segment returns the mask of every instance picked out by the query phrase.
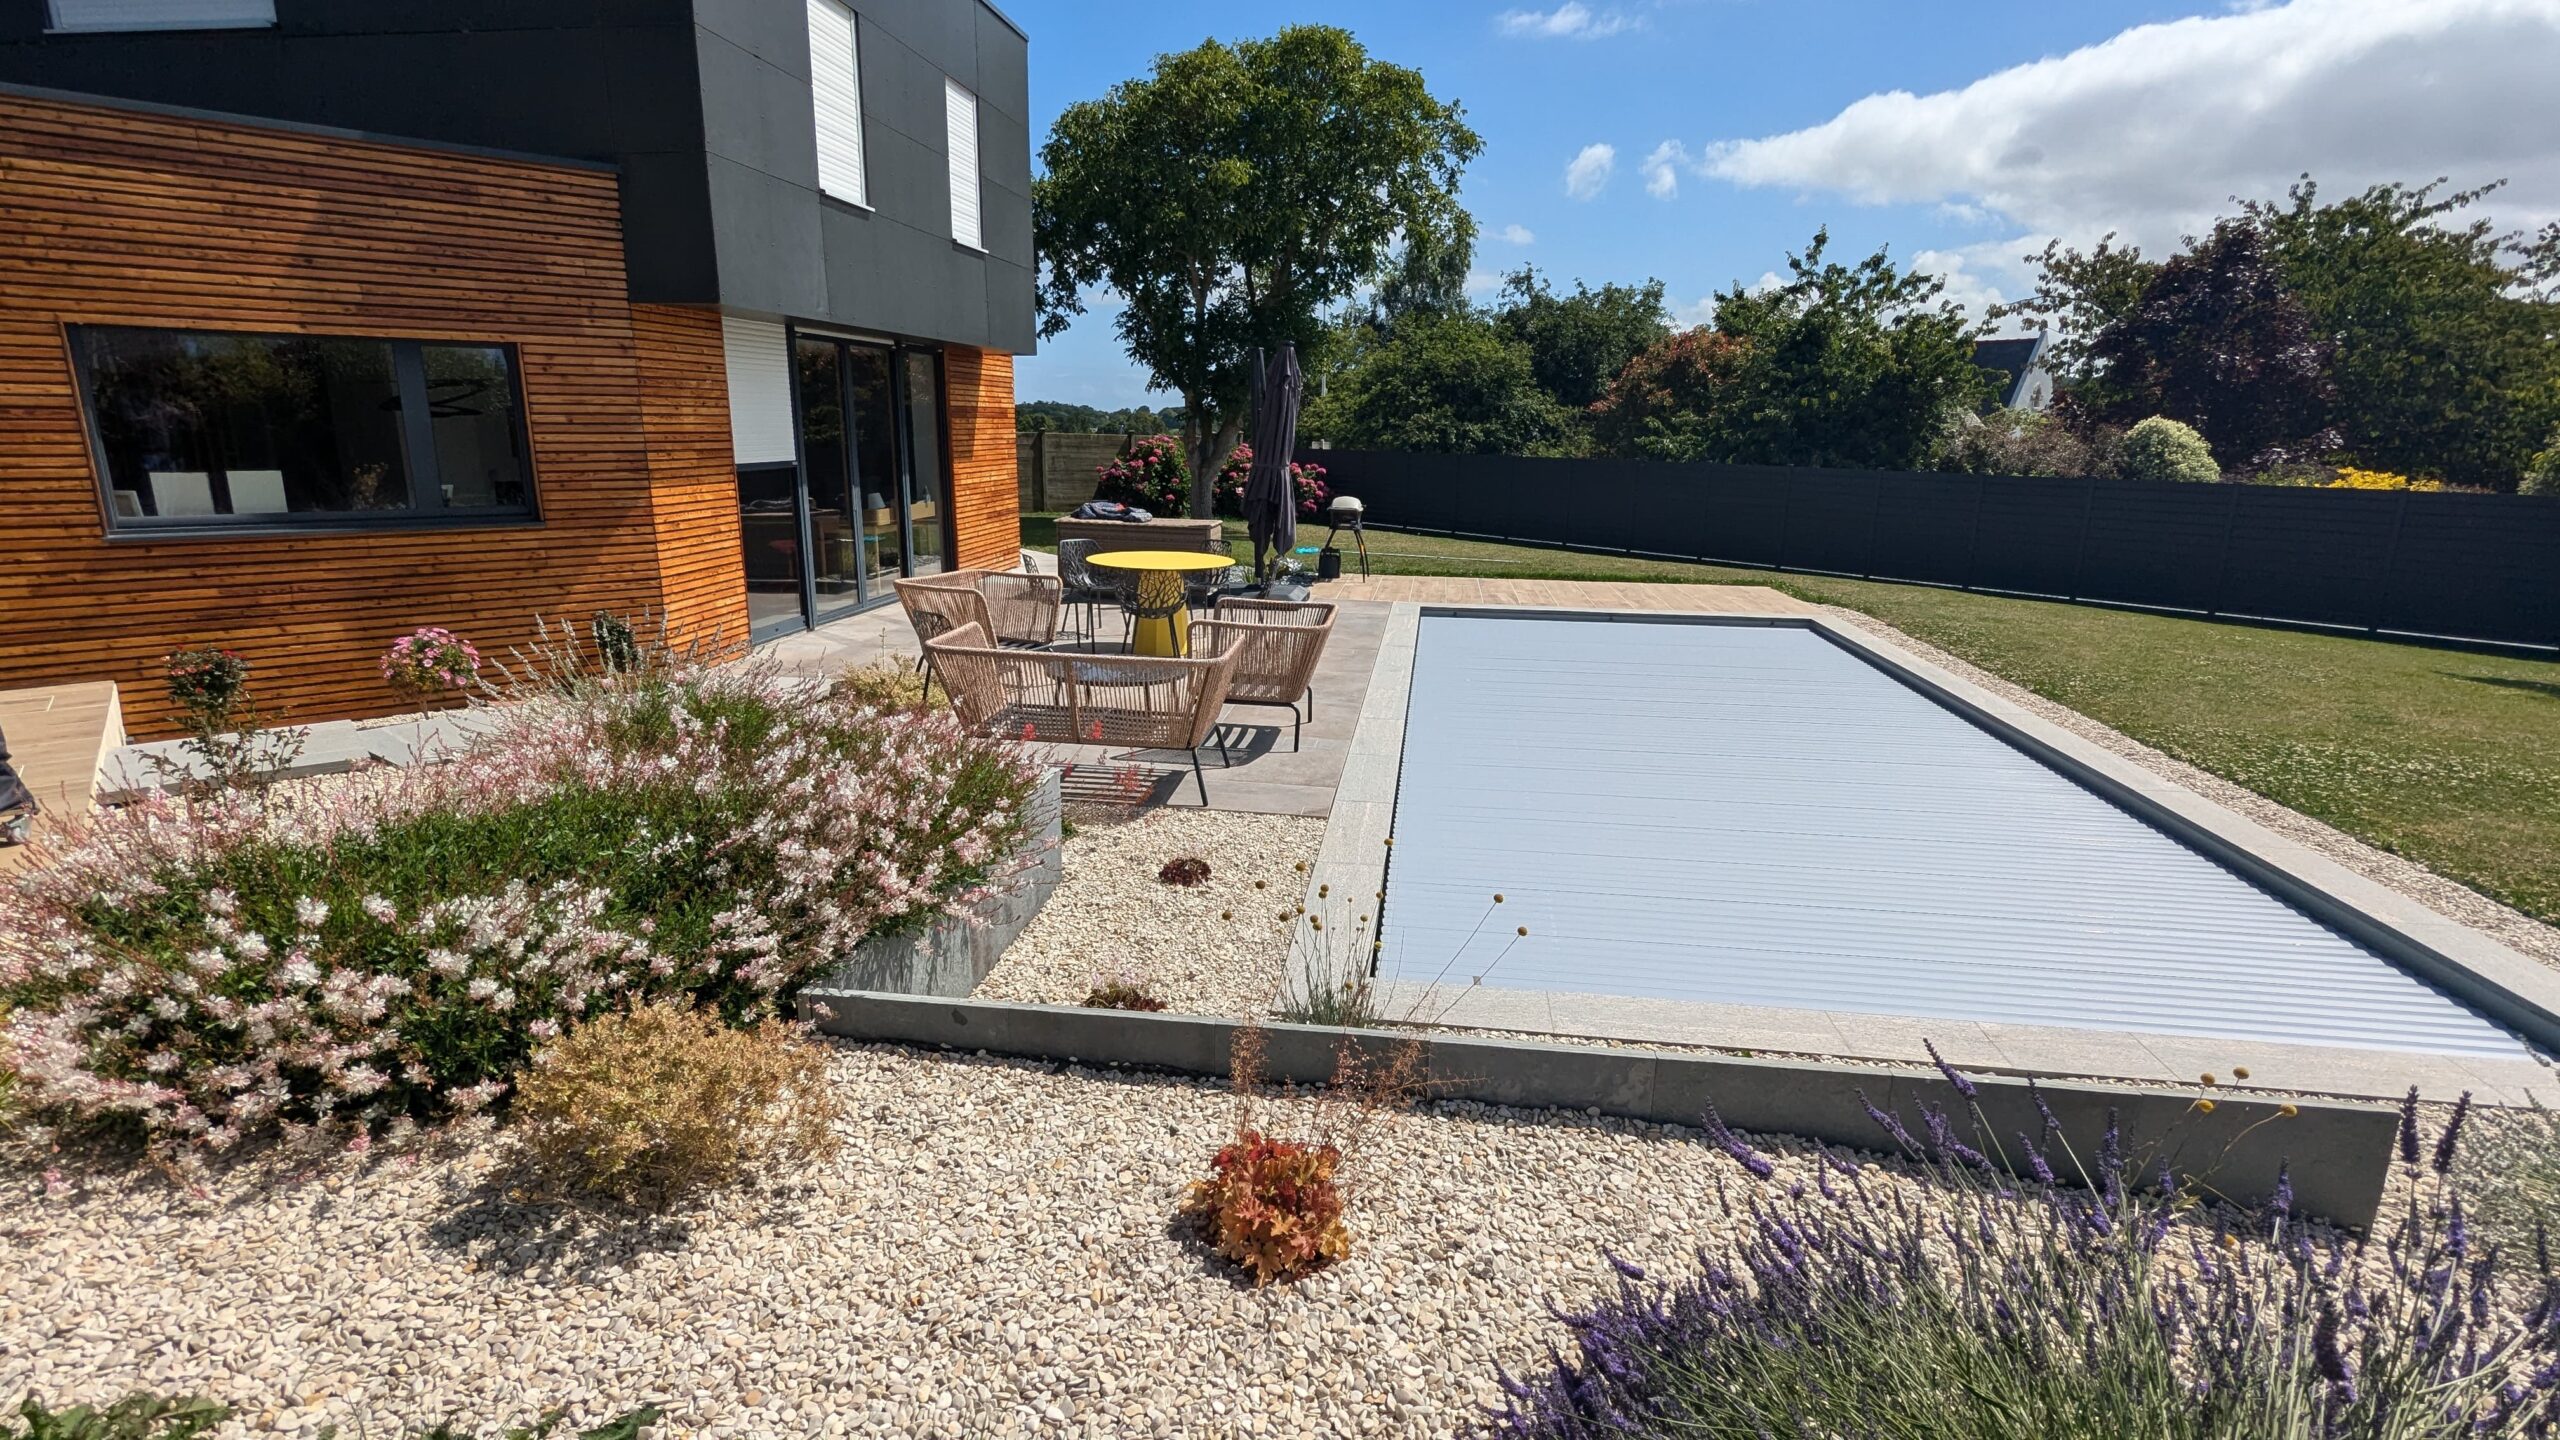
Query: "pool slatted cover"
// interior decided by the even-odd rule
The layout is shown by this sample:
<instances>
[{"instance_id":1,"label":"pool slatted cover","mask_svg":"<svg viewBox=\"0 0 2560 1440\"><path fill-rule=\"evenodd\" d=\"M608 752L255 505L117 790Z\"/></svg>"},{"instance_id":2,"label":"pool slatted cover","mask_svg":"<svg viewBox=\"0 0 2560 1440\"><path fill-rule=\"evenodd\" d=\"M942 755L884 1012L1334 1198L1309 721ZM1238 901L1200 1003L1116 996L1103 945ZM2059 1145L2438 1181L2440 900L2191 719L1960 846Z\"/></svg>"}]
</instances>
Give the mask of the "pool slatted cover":
<instances>
[{"instance_id":1,"label":"pool slatted cover","mask_svg":"<svg viewBox=\"0 0 2560 1440\"><path fill-rule=\"evenodd\" d=\"M1425 616L1421 625L1398 800L1383 976L1393 979L1725 1003L2516 1058L2520 1042L2435 990L1804 628Z\"/></svg>"}]
</instances>

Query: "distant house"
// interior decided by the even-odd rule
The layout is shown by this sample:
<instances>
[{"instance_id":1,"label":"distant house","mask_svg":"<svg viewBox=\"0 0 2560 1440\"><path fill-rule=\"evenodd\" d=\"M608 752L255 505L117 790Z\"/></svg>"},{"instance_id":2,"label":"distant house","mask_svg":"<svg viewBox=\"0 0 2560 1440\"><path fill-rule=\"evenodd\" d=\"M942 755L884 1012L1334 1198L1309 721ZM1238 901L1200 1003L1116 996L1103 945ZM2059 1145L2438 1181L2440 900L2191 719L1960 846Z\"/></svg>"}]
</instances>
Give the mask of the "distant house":
<instances>
[{"instance_id":1,"label":"distant house","mask_svg":"<svg viewBox=\"0 0 2560 1440\"><path fill-rule=\"evenodd\" d=\"M2054 390L2053 376L2044 363L2050 335L2043 333L2026 337L1975 341L1974 360L1979 367L1991 373L1997 388L1997 405L2014 411L2043 412L2051 406Z\"/></svg>"}]
</instances>

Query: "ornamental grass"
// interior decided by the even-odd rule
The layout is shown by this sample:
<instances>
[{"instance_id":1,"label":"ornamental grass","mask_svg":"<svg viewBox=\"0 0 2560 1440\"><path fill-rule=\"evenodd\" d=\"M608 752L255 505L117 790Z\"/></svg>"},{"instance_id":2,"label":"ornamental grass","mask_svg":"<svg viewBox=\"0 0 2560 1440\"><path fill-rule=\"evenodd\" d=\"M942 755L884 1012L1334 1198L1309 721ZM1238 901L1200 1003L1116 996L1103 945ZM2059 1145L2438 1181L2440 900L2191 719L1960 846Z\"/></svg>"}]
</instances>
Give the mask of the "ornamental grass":
<instances>
[{"instance_id":1,"label":"ornamental grass","mask_svg":"<svg viewBox=\"0 0 2560 1440\"><path fill-rule=\"evenodd\" d=\"M1937 1197L1931 1205L1835 1148L1784 1171L1708 1114L1709 1136L1747 1175L1749 1226L1738 1244L1702 1254L1699 1272L1662 1280L1622 1261L1616 1293L1564 1319L1570 1347L1539 1374L1500 1378L1508 1400L1484 1428L1512 1440L1711 1436L1820 1440L2428 1440L2552 1434L2560 1366L2560 1319L2548 1256L2538 1244L2524 1260L2475 1234L2450 1173L2462 1111L2431 1147L2421 1143L2413 1106L2403 1114L2400 1213L2369 1242L2327 1233L2293 1215L2284 1184L2266 1214L2247 1218L2202 1203L2194 1186L2125 1156L2112 1122L2095 1155L2073 1155L2048 1110L2041 1137L2018 1136L2006 1158L1967 1092L1974 1134L1933 1110L1917 1137L1895 1116L1870 1111ZM2034 1178L2012 1178L2009 1157Z\"/></svg>"},{"instance_id":2,"label":"ornamental grass","mask_svg":"<svg viewBox=\"0 0 2560 1440\"><path fill-rule=\"evenodd\" d=\"M499 1098L536 1049L570 1026L637 1001L673 997L743 1024L777 1012L795 990L869 936L917 928L975 897L1022 842L1033 771L1003 746L965 734L949 716L883 712L768 669L667 663L592 674L493 710L497 729L450 762L254 792L156 798L109 814L0 888L0 1063L18 1074L17 1104L57 1120L136 1124L154 1143L222 1148L266 1127L324 1121L397 1126L482 1108Z\"/></svg>"}]
</instances>

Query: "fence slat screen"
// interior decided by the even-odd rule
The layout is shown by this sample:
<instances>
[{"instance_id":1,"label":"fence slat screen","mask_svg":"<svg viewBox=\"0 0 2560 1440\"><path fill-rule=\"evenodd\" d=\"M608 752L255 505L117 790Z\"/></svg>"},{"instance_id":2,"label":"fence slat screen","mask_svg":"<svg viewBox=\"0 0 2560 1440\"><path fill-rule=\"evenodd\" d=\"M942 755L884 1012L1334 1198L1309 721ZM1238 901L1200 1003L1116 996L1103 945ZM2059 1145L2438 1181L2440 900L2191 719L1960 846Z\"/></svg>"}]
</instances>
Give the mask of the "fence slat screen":
<instances>
[{"instance_id":1,"label":"fence slat screen","mask_svg":"<svg viewBox=\"0 0 2560 1440\"><path fill-rule=\"evenodd\" d=\"M1331 490L1363 499L1370 521L1385 527L1703 560L1745 567L1816 572L2351 629L2533 646L2560 646L2560 502L2540 498L1641 462L1318 450L1300 457L1325 466Z\"/></svg>"}]
</instances>

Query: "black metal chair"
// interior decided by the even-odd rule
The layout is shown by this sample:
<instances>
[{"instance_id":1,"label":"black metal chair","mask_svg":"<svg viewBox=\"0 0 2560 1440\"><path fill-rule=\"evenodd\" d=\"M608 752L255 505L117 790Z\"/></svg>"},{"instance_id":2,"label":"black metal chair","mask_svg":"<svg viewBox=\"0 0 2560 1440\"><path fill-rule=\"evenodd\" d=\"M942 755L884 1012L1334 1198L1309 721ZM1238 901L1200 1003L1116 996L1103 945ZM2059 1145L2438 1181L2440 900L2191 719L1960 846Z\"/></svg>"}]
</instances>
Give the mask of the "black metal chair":
<instances>
[{"instance_id":1,"label":"black metal chair","mask_svg":"<svg viewBox=\"0 0 2560 1440\"><path fill-rule=\"evenodd\" d=\"M1063 584L1062 604L1072 610L1080 607L1084 616L1083 633L1087 643L1098 643L1098 616L1102 606L1123 606L1126 587L1125 572L1109 572L1085 563L1089 556L1103 548L1100 541L1071 538L1057 542L1058 575Z\"/></svg>"}]
</instances>

